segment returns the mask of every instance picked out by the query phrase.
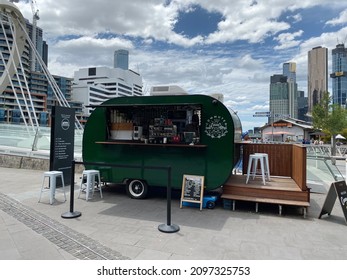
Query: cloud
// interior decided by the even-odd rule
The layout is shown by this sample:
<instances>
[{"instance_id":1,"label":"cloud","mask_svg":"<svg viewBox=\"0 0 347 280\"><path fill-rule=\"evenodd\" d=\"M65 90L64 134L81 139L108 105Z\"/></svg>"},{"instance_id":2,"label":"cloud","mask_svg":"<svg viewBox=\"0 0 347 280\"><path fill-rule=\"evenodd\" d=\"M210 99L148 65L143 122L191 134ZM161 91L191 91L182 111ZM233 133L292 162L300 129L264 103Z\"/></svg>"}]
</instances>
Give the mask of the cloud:
<instances>
[{"instance_id":1,"label":"cloud","mask_svg":"<svg viewBox=\"0 0 347 280\"><path fill-rule=\"evenodd\" d=\"M274 50L279 50L286 49L298 46L299 45L301 41L295 40L293 40L297 37L301 37L304 32L302 31L304 30L299 30L299 31L292 33L282 33L273 39L277 41L281 44L279 46L275 46Z\"/></svg>"},{"instance_id":2,"label":"cloud","mask_svg":"<svg viewBox=\"0 0 347 280\"><path fill-rule=\"evenodd\" d=\"M291 61L297 62L297 78L300 90L307 88L307 52L314 47L322 45L331 49L335 47L337 38L346 38L347 27L338 28L339 24L346 23L346 2L338 0L315 0L269 0L265 1L225 0L147 0L115 1L105 0L92 1L88 0L45 0L38 3L41 18L37 25L42 28L49 45L49 69L53 74L72 77L74 72L83 67L104 66L113 67L113 51L118 48L130 49L130 68L138 72L142 75L145 88L155 85L170 84L180 85L190 93L223 93L226 104L237 110L245 128L264 125L266 119L251 117L255 111L268 111L269 102L269 80L271 75L282 72L282 62ZM174 32L180 11L185 11L197 4L210 12L218 12L223 16L215 32L208 35L189 38ZM328 32L318 35L321 30L308 34L306 27L300 25L303 21L304 9L320 5L339 15L326 23L333 32ZM30 5L21 0L18 4L25 17L31 20L32 16Z\"/></svg>"},{"instance_id":3,"label":"cloud","mask_svg":"<svg viewBox=\"0 0 347 280\"><path fill-rule=\"evenodd\" d=\"M149 38L182 46L189 47L199 44L205 43L209 44L231 42L243 40L253 43L262 42L268 37L290 28L289 22L279 21L280 16L289 9L293 10L325 2L320 0L313 4L309 1L291 1L288 8L288 1L280 0L270 0L266 2L253 2L241 0L231 2L226 0L209 1L205 0L173 0L169 2L161 0L146 0L118 1L100 0L96 1L86 0L62 0L58 1L52 0L40 1L38 6L41 18L39 24L45 31L47 38L53 38L67 34L74 35L89 36L95 34L107 32L142 38L148 42ZM180 11L187 11L195 5L199 5L210 12L220 12L223 16L223 20L219 22L217 31L211 34L206 38L199 36L192 38L188 38L173 31ZM31 9L29 3L19 2L20 9L27 18L32 18ZM294 15L293 18L299 19L299 15Z\"/></svg>"},{"instance_id":4,"label":"cloud","mask_svg":"<svg viewBox=\"0 0 347 280\"><path fill-rule=\"evenodd\" d=\"M86 36L80 37L76 39L66 40L60 40L54 47L66 49L83 48L87 47L91 49L91 50L95 50L95 48L121 48L132 49L133 45L131 41L129 40L117 38L99 38L95 35L96 36Z\"/></svg>"},{"instance_id":5,"label":"cloud","mask_svg":"<svg viewBox=\"0 0 347 280\"><path fill-rule=\"evenodd\" d=\"M132 52L134 48L133 43L129 40L117 37L105 38L96 35L92 36L82 36L78 38L70 39L64 39L49 43L49 59L48 66L51 71L55 73L61 71L62 64L66 63L69 65L74 64L77 66L75 71L80 68L94 66L104 66L113 67L113 54L116 49L126 49ZM72 72L65 71L64 76L72 76Z\"/></svg>"},{"instance_id":6,"label":"cloud","mask_svg":"<svg viewBox=\"0 0 347 280\"><path fill-rule=\"evenodd\" d=\"M235 64L239 66L238 67L239 69L252 70L254 71L255 70L263 69L263 62L265 62L261 59L255 59L249 54L247 54L243 56L235 59Z\"/></svg>"},{"instance_id":7,"label":"cloud","mask_svg":"<svg viewBox=\"0 0 347 280\"><path fill-rule=\"evenodd\" d=\"M325 23L328 25L336 26L337 25L341 25L347 23L347 9L343 11L339 14L339 17L337 17Z\"/></svg>"},{"instance_id":8,"label":"cloud","mask_svg":"<svg viewBox=\"0 0 347 280\"><path fill-rule=\"evenodd\" d=\"M293 23L297 23L301 21L302 21L302 17L300 13L289 17L287 18L290 19L292 18L293 19Z\"/></svg>"},{"instance_id":9,"label":"cloud","mask_svg":"<svg viewBox=\"0 0 347 280\"><path fill-rule=\"evenodd\" d=\"M253 43L261 42L269 36L290 28L289 24L284 22L278 22L276 19L281 15L281 9L276 10L266 9L263 4L259 4L248 7L245 2L238 2L238 5L224 14L225 19L218 24L218 30L206 38L206 43L211 44L218 43L233 42L239 40L244 40Z\"/></svg>"}]
</instances>

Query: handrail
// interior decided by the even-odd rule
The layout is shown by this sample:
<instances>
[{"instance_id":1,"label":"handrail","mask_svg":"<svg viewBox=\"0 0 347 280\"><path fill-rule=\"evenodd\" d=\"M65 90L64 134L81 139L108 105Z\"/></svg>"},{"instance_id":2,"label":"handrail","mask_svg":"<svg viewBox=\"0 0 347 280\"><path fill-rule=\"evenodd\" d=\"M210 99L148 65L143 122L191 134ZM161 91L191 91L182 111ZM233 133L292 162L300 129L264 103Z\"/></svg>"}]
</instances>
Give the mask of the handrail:
<instances>
[{"instance_id":1,"label":"handrail","mask_svg":"<svg viewBox=\"0 0 347 280\"><path fill-rule=\"evenodd\" d=\"M339 160L346 160L346 157L336 156L332 156L314 155L307 155L307 159L323 161L324 163L331 175L334 179L336 182L338 179L338 177L329 165L328 162L328 160L334 160L332 159ZM336 168L337 172L339 173L342 178L344 178L344 177L340 171L339 168ZM347 162L346 163L347 165Z\"/></svg>"}]
</instances>

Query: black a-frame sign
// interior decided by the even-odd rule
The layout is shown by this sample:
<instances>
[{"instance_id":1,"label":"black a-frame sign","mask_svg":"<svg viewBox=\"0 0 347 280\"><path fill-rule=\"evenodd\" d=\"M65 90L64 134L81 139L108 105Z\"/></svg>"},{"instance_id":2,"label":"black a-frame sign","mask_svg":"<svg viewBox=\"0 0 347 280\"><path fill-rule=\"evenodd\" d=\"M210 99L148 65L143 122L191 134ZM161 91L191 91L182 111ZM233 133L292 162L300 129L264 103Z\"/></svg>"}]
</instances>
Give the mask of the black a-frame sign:
<instances>
[{"instance_id":1,"label":"black a-frame sign","mask_svg":"<svg viewBox=\"0 0 347 280\"><path fill-rule=\"evenodd\" d=\"M347 222L347 189L346 182L344 181L338 181L333 183L332 183L330 187L328 192L319 217L319 220L323 215L327 214L330 215L336 200L337 197L339 201L342 208L346 224Z\"/></svg>"}]
</instances>

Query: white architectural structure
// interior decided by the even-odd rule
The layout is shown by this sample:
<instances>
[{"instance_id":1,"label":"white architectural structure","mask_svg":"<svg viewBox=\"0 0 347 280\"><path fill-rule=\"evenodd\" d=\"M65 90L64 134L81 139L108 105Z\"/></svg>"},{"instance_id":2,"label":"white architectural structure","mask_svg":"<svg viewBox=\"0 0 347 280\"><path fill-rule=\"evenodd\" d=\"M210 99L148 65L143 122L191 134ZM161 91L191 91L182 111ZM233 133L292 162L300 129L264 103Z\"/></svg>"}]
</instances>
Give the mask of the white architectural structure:
<instances>
[{"instance_id":1,"label":"white architectural structure","mask_svg":"<svg viewBox=\"0 0 347 280\"><path fill-rule=\"evenodd\" d=\"M124 96L139 96L143 95L142 88L142 77L137 73L131 70L124 70L120 68L96 67L88 68L81 69L75 72L72 92L73 99L81 102L85 105L98 105L107 100L112 98ZM83 111L86 116L90 115L92 108L85 107Z\"/></svg>"}]
</instances>

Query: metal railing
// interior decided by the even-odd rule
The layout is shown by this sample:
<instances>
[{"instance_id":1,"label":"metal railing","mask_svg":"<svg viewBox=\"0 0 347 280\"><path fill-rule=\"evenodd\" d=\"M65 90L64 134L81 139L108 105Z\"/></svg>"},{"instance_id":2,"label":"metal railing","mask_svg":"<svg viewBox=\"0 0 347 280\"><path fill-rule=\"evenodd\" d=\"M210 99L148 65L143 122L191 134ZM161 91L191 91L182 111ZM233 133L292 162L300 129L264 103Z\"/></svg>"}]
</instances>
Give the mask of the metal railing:
<instances>
[{"instance_id":1,"label":"metal railing","mask_svg":"<svg viewBox=\"0 0 347 280\"><path fill-rule=\"evenodd\" d=\"M321 155L330 156L331 154L331 145L326 145L328 144L322 145L315 145L309 144L311 145L305 145L307 150L307 154ZM346 156L347 151L347 147L346 145L342 145L338 146L337 144L336 149L336 155L341 157Z\"/></svg>"}]
</instances>

